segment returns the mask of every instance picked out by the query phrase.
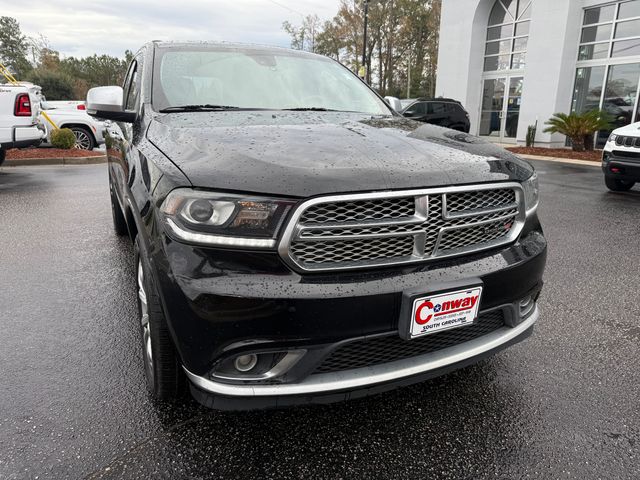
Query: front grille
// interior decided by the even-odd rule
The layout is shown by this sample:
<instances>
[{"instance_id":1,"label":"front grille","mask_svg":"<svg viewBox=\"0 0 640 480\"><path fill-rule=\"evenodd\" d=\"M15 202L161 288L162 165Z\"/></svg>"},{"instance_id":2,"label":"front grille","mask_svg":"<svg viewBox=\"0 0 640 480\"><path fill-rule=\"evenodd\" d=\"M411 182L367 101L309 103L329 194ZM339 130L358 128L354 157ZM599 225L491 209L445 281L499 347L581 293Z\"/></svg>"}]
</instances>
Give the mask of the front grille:
<instances>
[{"instance_id":1,"label":"front grille","mask_svg":"<svg viewBox=\"0 0 640 480\"><path fill-rule=\"evenodd\" d=\"M520 185L511 183L486 186L444 188L414 191L348 195L315 199L303 203L295 213L286 230L279 249L284 258L295 267L307 271L320 271L390 265L415 262L464 254L508 243L516 239L524 222L523 194Z\"/></svg>"},{"instance_id":2,"label":"front grille","mask_svg":"<svg viewBox=\"0 0 640 480\"><path fill-rule=\"evenodd\" d=\"M636 147L640 148L640 137L626 136L617 136L615 142L618 146Z\"/></svg>"},{"instance_id":3,"label":"front grille","mask_svg":"<svg viewBox=\"0 0 640 480\"><path fill-rule=\"evenodd\" d=\"M632 151L628 151L612 150L612 155L616 157L625 158L640 159L640 151L636 152Z\"/></svg>"},{"instance_id":4,"label":"front grille","mask_svg":"<svg viewBox=\"0 0 640 480\"><path fill-rule=\"evenodd\" d=\"M378 365L430 353L466 342L498 330L504 326L504 313L501 309L481 314L473 324L409 340L402 339L397 334L393 335L363 339L344 344L332 352L315 371L315 373L329 373Z\"/></svg>"}]
</instances>

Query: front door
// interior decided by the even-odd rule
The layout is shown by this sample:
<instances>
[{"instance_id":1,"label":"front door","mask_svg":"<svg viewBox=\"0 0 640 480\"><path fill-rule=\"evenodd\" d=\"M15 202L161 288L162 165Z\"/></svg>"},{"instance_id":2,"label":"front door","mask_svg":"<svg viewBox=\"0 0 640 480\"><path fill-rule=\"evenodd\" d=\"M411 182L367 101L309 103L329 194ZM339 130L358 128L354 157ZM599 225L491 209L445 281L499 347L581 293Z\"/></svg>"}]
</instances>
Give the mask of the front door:
<instances>
[{"instance_id":1,"label":"front door","mask_svg":"<svg viewBox=\"0 0 640 480\"><path fill-rule=\"evenodd\" d=\"M516 139L524 78L520 76L489 78L483 81L483 95L479 131L479 135L489 137L496 141L508 143L515 143Z\"/></svg>"}]
</instances>

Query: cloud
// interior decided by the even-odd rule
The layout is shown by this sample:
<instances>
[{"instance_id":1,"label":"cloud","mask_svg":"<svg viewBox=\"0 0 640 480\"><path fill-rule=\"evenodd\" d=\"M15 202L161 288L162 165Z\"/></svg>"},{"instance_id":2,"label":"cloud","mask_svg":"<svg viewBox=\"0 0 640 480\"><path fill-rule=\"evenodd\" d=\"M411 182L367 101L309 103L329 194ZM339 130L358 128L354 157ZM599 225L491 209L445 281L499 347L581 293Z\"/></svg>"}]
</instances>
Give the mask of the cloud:
<instances>
[{"instance_id":1,"label":"cloud","mask_svg":"<svg viewBox=\"0 0 640 480\"><path fill-rule=\"evenodd\" d=\"M39 0L0 0L0 11L2 15L16 17L25 35L32 36L42 34L48 38L53 49L58 50L64 56L84 56L96 53L123 56L125 49L136 51L143 43L152 40L208 40L256 43L289 47L289 38L281 27L283 21L287 20L295 24L301 21L300 14L318 14L322 20L332 18L337 12L339 0L179 0L172 2L162 2L147 0L94 0L87 2L60 0L53 2L43 2Z\"/></svg>"}]
</instances>

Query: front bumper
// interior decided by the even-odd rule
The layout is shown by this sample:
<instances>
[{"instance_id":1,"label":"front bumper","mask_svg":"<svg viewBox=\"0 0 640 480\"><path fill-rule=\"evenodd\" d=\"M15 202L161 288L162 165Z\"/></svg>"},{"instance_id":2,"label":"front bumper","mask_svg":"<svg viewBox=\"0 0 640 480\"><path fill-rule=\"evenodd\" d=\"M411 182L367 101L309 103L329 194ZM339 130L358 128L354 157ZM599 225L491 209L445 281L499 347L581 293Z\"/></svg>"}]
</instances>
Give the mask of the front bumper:
<instances>
[{"instance_id":1,"label":"front bumper","mask_svg":"<svg viewBox=\"0 0 640 480\"><path fill-rule=\"evenodd\" d=\"M192 385L192 392L197 400L209 407L228 410L254 408L272 408L304 404L333 402L371 395L395 388L427 380L475 363L527 338L532 332L534 325L540 316L537 305L531 315L520 324L512 328L506 326L494 332L473 340L428 354L388 363L340 372L311 375L301 382L294 384L270 385L231 385L213 381L205 377L196 375L184 369Z\"/></svg>"},{"instance_id":2,"label":"front bumper","mask_svg":"<svg viewBox=\"0 0 640 480\"><path fill-rule=\"evenodd\" d=\"M539 294L546 257L546 242L535 217L515 244L463 257L407 266L366 271L300 275L286 267L277 253L226 251L185 245L160 234L163 244L150 248L159 291L170 330L197 399L206 405L227 409L260 408L312 402L329 402L377 392L436 376L474 362L528 337L538 316L537 308L523 322L507 322L502 328L462 344L403 360L329 373L318 373L314 371L340 344L361 338L398 334L403 293L409 291L432 291L439 286L480 280L484 286L480 308L481 313L501 308L514 308L521 299ZM258 351L297 350L308 352L289 374L266 381L231 381L214 377L212 373L222 361L237 355Z\"/></svg>"},{"instance_id":3,"label":"front bumper","mask_svg":"<svg viewBox=\"0 0 640 480\"><path fill-rule=\"evenodd\" d=\"M602 168L603 172L606 176L620 180L627 181L636 182L640 181L640 150L636 149L626 149L629 151L623 151L624 157L618 154L614 151L607 151L603 152L603 157Z\"/></svg>"}]
</instances>

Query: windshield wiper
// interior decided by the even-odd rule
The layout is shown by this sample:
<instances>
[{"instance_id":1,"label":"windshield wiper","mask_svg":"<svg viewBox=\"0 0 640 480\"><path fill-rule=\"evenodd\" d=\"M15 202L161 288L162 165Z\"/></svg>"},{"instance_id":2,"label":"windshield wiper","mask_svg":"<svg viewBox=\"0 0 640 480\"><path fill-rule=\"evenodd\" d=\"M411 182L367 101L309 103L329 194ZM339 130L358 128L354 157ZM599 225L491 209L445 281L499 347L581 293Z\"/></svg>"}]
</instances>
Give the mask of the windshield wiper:
<instances>
[{"instance_id":1,"label":"windshield wiper","mask_svg":"<svg viewBox=\"0 0 640 480\"><path fill-rule=\"evenodd\" d=\"M233 106L218 105L208 104L203 104L201 105L191 105L173 106L165 108L160 110L160 113L180 112L203 111L216 111L239 110L241 107Z\"/></svg>"},{"instance_id":2,"label":"windshield wiper","mask_svg":"<svg viewBox=\"0 0 640 480\"><path fill-rule=\"evenodd\" d=\"M319 111L334 112L338 112L339 110L330 109L322 107L301 107L297 108L291 108L283 109L283 111Z\"/></svg>"}]
</instances>

